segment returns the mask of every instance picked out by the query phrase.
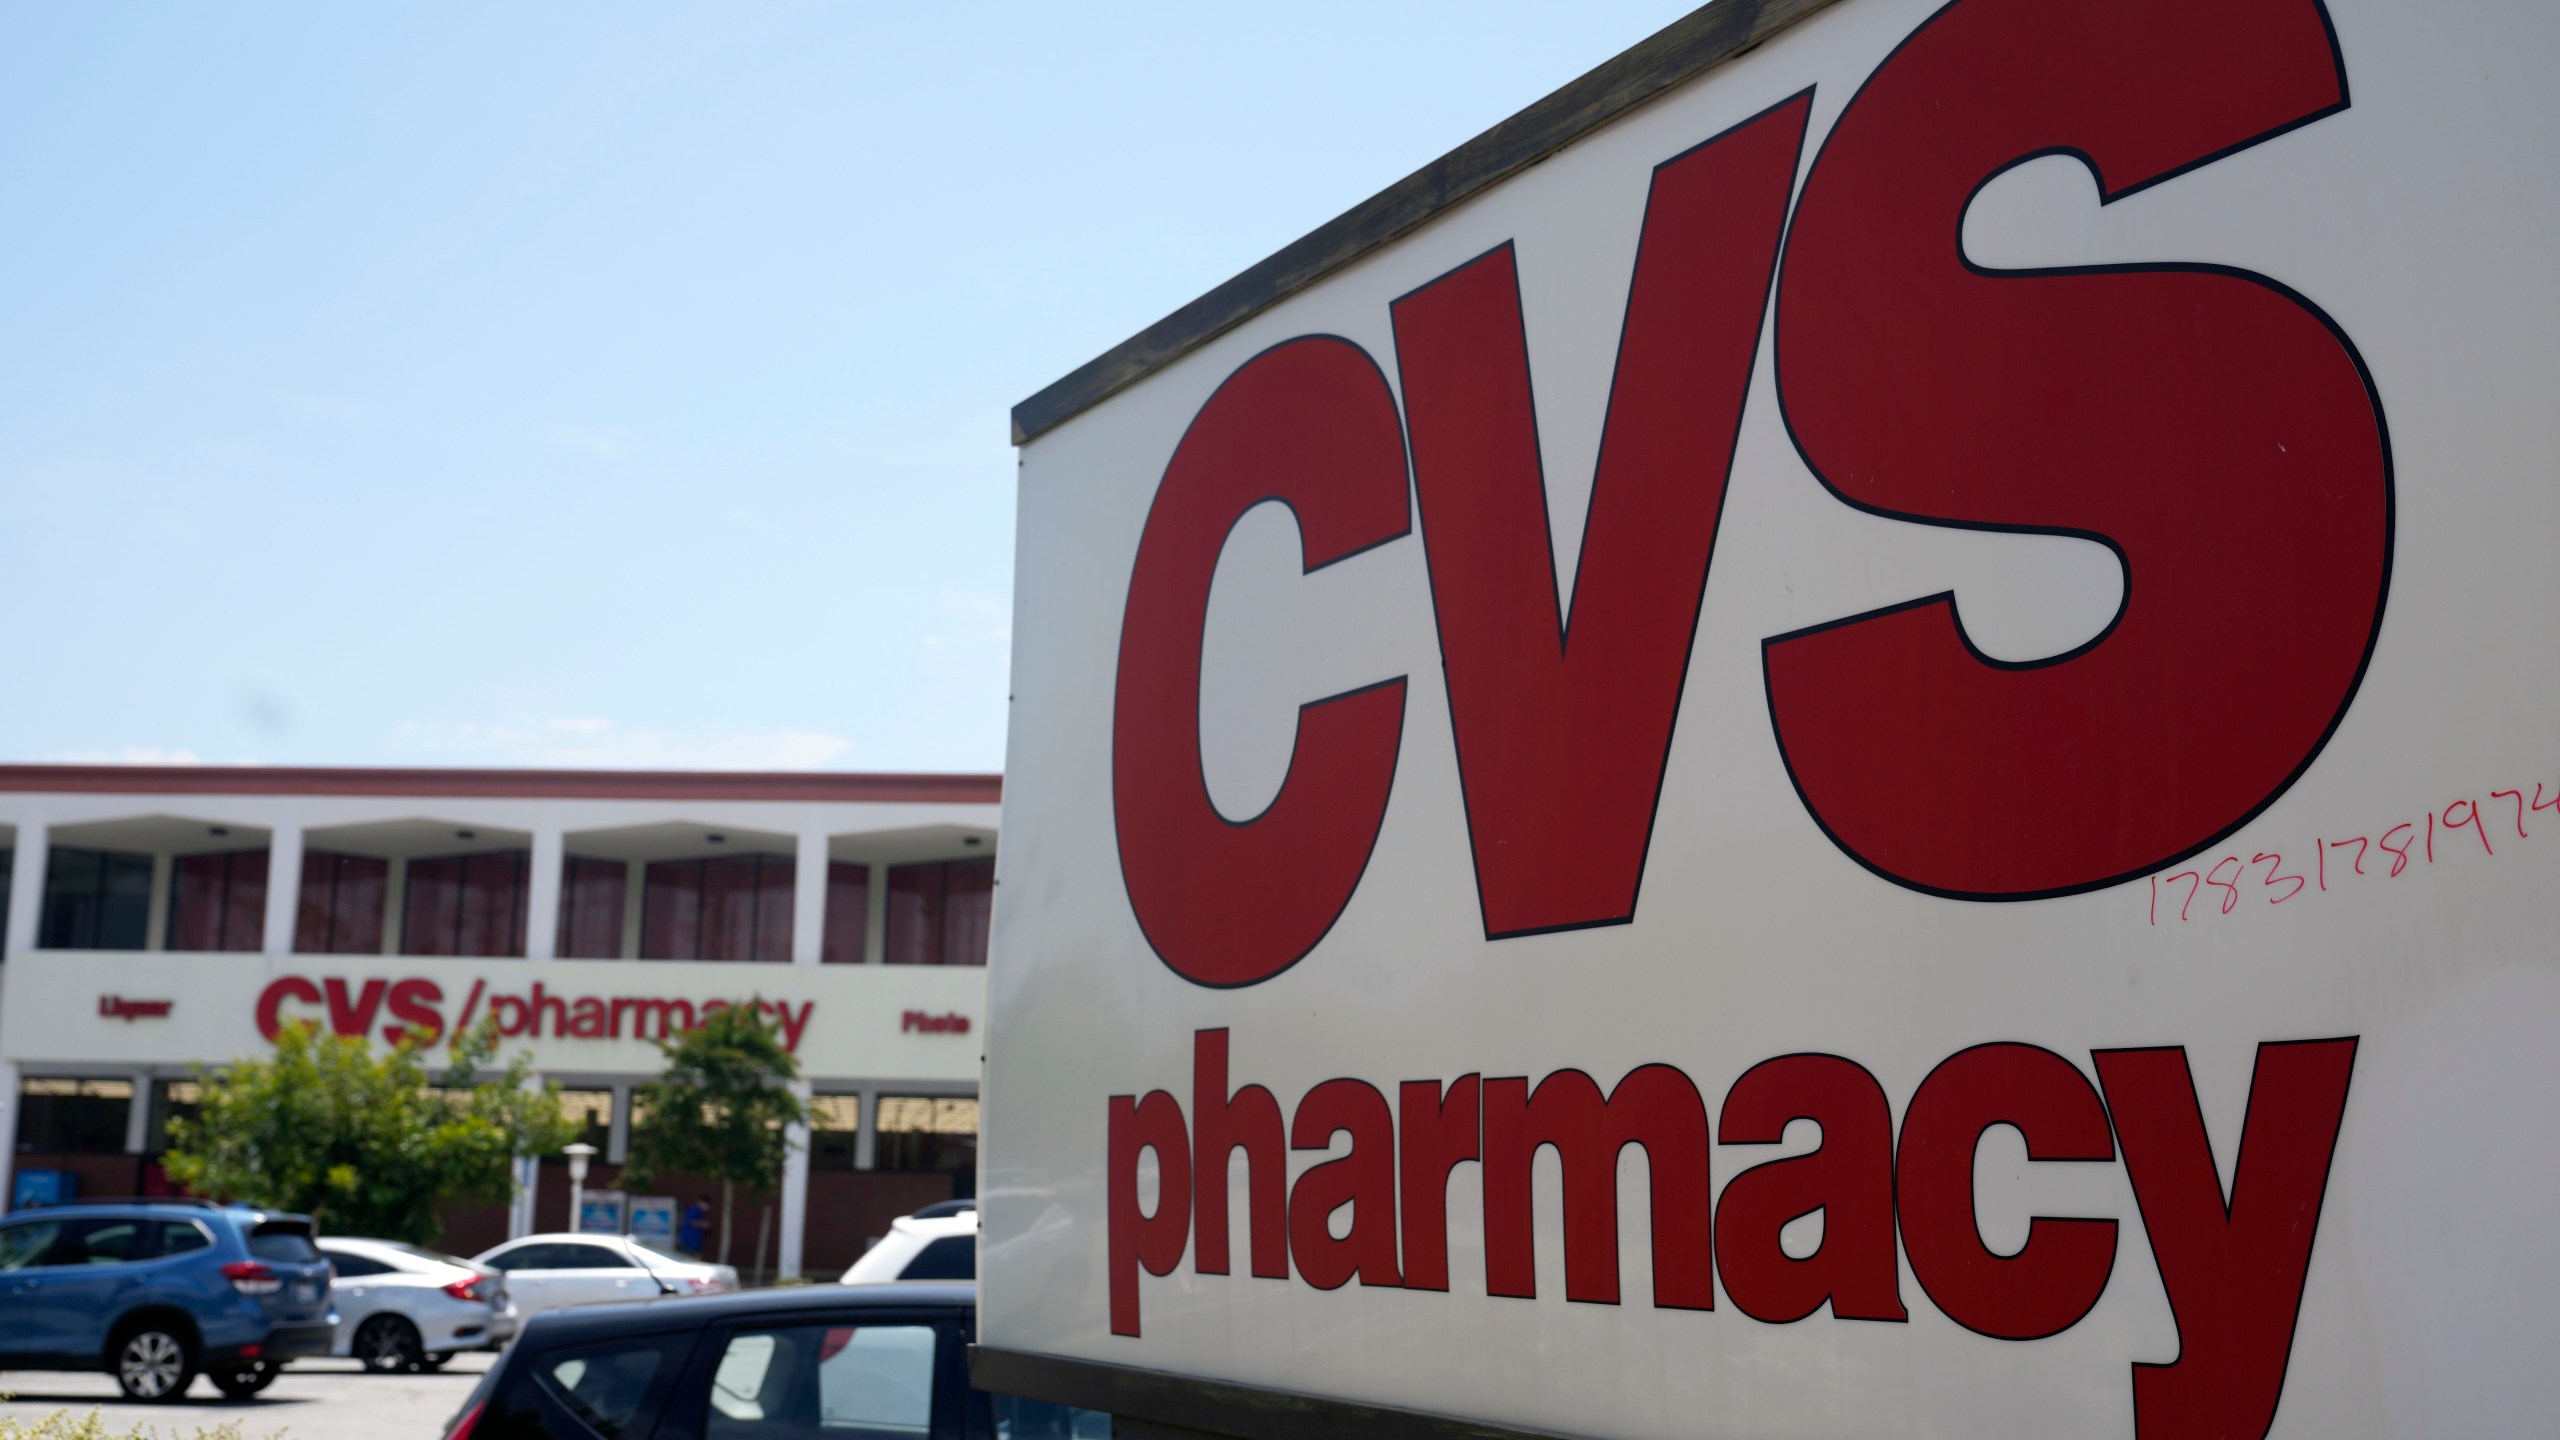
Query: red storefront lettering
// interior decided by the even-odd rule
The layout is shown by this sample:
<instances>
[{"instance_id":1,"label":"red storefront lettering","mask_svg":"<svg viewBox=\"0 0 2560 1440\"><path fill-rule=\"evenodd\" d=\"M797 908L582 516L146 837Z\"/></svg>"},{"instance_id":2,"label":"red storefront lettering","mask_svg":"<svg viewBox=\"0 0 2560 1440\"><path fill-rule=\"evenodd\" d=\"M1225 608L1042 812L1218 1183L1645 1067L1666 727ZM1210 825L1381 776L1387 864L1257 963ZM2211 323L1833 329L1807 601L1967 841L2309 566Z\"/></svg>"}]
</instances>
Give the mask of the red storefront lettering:
<instances>
[{"instance_id":1,"label":"red storefront lettering","mask_svg":"<svg viewBox=\"0 0 2560 1440\"><path fill-rule=\"evenodd\" d=\"M256 1022L262 1037L271 1042L276 1039L284 1023L282 1006L289 1000L305 1005L317 1005L323 999L320 988L307 979L294 976L283 976L271 981L260 994L256 1007Z\"/></svg>"},{"instance_id":2,"label":"red storefront lettering","mask_svg":"<svg viewBox=\"0 0 2560 1440\"><path fill-rule=\"evenodd\" d=\"M564 996L537 980L522 994L490 994L486 980L474 981L455 1023L457 1034L485 1016L508 1039L661 1039L696 1026L702 1019L734 1002L717 998L699 1002L655 997ZM256 1022L263 1037L272 1042L286 1023L323 1024L335 1036L362 1037L378 1034L395 1045L415 1031L433 1038L445 1034L443 987L428 978L350 980L345 977L280 976L263 988L256 1005ZM787 1050L798 1051L816 1007L812 1001L754 1001L775 1023ZM910 1012L908 1028L937 1033L967 1033L972 1023L966 1015ZM318 1014L288 1015L287 1004L318 1008ZM386 1012L392 1023L379 1025Z\"/></svg>"}]
</instances>

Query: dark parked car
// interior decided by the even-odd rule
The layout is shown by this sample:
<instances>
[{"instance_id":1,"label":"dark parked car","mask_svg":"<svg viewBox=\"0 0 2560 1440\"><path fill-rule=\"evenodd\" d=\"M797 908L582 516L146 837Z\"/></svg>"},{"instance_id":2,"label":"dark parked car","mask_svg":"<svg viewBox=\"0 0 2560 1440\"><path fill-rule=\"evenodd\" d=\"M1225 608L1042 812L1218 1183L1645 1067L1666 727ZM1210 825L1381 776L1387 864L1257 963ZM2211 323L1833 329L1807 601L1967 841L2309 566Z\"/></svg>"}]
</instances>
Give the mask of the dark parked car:
<instances>
[{"instance_id":1,"label":"dark parked car","mask_svg":"<svg viewBox=\"0 0 2560 1440\"><path fill-rule=\"evenodd\" d=\"M903 1282L860 1286L816 1286L684 1299L592 1305L537 1314L487 1374L448 1429L447 1440L887 1440L1105 1440L1113 1429L1109 1414L977 1391L967 1381L966 1348L974 1337L974 1284Z\"/></svg>"},{"instance_id":2,"label":"dark parked car","mask_svg":"<svg viewBox=\"0 0 2560 1440\"><path fill-rule=\"evenodd\" d=\"M198 1203L155 1201L68 1206L21 1213L0 1224L0 1370L106 1370L133 1400L176 1400L201 1370L226 1394L243 1398L266 1387L286 1360L326 1353L338 1318L332 1309L330 1266L315 1247L313 1223L304 1216Z\"/></svg>"}]
</instances>

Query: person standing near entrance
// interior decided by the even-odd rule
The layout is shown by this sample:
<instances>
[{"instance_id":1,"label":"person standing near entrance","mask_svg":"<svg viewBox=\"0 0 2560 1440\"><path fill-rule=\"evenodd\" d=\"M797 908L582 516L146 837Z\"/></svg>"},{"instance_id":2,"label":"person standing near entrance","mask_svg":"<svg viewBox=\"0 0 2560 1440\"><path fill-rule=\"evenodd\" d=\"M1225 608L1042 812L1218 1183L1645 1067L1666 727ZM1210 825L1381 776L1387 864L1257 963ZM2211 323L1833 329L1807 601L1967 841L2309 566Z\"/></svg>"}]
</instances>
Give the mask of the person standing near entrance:
<instances>
[{"instance_id":1,"label":"person standing near entrance","mask_svg":"<svg viewBox=\"0 0 2560 1440\"><path fill-rule=\"evenodd\" d=\"M690 1258L700 1259L707 1239L709 1223L709 1196L705 1194L699 1196L682 1214L677 1230L676 1243L678 1251Z\"/></svg>"}]
</instances>

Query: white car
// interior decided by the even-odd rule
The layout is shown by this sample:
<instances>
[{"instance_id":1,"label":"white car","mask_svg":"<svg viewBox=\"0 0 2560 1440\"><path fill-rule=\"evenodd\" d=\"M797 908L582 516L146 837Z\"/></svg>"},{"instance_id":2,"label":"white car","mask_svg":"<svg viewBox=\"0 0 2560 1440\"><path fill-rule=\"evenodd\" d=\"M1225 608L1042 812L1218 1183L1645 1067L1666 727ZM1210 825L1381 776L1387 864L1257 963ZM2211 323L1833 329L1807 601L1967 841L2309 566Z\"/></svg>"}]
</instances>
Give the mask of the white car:
<instances>
[{"instance_id":1,"label":"white car","mask_svg":"<svg viewBox=\"0 0 2560 1440\"><path fill-rule=\"evenodd\" d=\"M501 1272L518 1315L528 1317L543 1310L602 1301L653 1298L662 1294L702 1295L739 1289L738 1274L732 1267L692 1261L654 1249L630 1236L557 1233L527 1236L507 1242L474 1258L474 1263Z\"/></svg>"},{"instance_id":2,"label":"white car","mask_svg":"<svg viewBox=\"0 0 2560 1440\"><path fill-rule=\"evenodd\" d=\"M976 1249L979 1227L974 1208L950 1213L905 1216L892 1221L889 1233L869 1248L841 1278L846 1285L898 1280L973 1280L976 1275Z\"/></svg>"},{"instance_id":3,"label":"white car","mask_svg":"<svg viewBox=\"0 0 2560 1440\"><path fill-rule=\"evenodd\" d=\"M376 1373L398 1373L441 1366L457 1352L500 1344L513 1335L518 1320L503 1277L454 1257L397 1242L323 1236L316 1244L334 1270L333 1293L340 1315L330 1354L358 1359Z\"/></svg>"}]
</instances>

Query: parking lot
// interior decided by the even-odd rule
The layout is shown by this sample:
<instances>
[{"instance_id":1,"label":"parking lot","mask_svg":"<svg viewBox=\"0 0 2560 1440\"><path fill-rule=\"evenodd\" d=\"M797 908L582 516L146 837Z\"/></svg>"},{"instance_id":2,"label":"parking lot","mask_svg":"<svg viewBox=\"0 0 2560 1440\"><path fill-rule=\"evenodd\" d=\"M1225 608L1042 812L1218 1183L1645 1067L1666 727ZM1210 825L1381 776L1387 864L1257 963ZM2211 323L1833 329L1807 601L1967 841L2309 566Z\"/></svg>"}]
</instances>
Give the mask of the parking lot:
<instances>
[{"instance_id":1,"label":"parking lot","mask_svg":"<svg viewBox=\"0 0 2560 1440\"><path fill-rule=\"evenodd\" d=\"M162 1405L128 1404L106 1374L15 1372L0 1376L0 1417L30 1423L55 1410L99 1411L114 1435L145 1425L164 1436L187 1436L225 1422L238 1422L243 1440L259 1440L282 1431L295 1440L440 1440L443 1429L495 1357L488 1354L465 1354L438 1372L393 1376L367 1375L351 1360L296 1361L266 1392L244 1403L227 1399L200 1377L182 1402Z\"/></svg>"}]
</instances>

